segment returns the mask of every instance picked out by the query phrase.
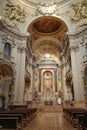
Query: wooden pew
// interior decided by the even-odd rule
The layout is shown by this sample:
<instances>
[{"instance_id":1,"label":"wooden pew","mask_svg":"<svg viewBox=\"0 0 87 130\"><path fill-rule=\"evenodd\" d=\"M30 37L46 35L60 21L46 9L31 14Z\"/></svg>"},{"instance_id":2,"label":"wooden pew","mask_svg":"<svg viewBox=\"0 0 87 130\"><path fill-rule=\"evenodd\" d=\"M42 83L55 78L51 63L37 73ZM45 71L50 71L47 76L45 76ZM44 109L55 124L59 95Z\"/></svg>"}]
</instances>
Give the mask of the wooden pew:
<instances>
[{"instance_id":1,"label":"wooden pew","mask_svg":"<svg viewBox=\"0 0 87 130\"><path fill-rule=\"evenodd\" d=\"M80 130L80 129L83 130L87 130L87 109L82 116L80 114L78 117L78 125L77 129Z\"/></svg>"},{"instance_id":2,"label":"wooden pew","mask_svg":"<svg viewBox=\"0 0 87 130\"><path fill-rule=\"evenodd\" d=\"M18 117L0 117L0 122L1 130L18 130Z\"/></svg>"},{"instance_id":3,"label":"wooden pew","mask_svg":"<svg viewBox=\"0 0 87 130\"><path fill-rule=\"evenodd\" d=\"M0 113L0 118L5 117L5 118L8 117L17 117L18 119L18 128L21 128L19 129L23 130L23 115L21 114L13 114L9 113L11 114L7 113L3 114L5 113L1 114Z\"/></svg>"},{"instance_id":4,"label":"wooden pew","mask_svg":"<svg viewBox=\"0 0 87 130\"><path fill-rule=\"evenodd\" d=\"M34 118L37 114L37 108L19 108L15 110L23 111L27 111L28 113L28 122L30 122L33 118L34 120Z\"/></svg>"},{"instance_id":5,"label":"wooden pew","mask_svg":"<svg viewBox=\"0 0 87 130\"><path fill-rule=\"evenodd\" d=\"M10 111L6 111L0 112L1 113L8 114L6 113L11 114L22 114L23 116L23 122L24 126L27 126L28 124L28 112L25 110L8 110Z\"/></svg>"},{"instance_id":6,"label":"wooden pew","mask_svg":"<svg viewBox=\"0 0 87 130\"><path fill-rule=\"evenodd\" d=\"M85 112L85 110L84 109L80 109L78 110L73 110L71 113L72 118L71 122L74 127L76 127L78 122L78 115L80 115L80 116L84 114Z\"/></svg>"}]
</instances>

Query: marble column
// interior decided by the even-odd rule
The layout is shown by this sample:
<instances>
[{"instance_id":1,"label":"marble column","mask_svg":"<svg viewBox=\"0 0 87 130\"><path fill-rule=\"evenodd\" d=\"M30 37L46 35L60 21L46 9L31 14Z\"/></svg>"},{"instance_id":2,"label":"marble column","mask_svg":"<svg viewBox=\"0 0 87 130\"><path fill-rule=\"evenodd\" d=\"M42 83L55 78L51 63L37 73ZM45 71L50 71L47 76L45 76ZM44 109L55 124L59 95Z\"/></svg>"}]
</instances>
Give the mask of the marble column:
<instances>
[{"instance_id":1,"label":"marble column","mask_svg":"<svg viewBox=\"0 0 87 130\"><path fill-rule=\"evenodd\" d=\"M73 81L74 89L75 99L76 101L80 101L81 99L81 91L80 84L80 80L79 76L80 74L78 68L79 70L78 59L79 57L77 55L78 47L71 46L71 61L72 67Z\"/></svg>"},{"instance_id":2,"label":"marble column","mask_svg":"<svg viewBox=\"0 0 87 130\"><path fill-rule=\"evenodd\" d=\"M38 88L40 89L38 89L40 93L41 91L41 71L43 70L39 69L39 84Z\"/></svg>"},{"instance_id":3,"label":"marble column","mask_svg":"<svg viewBox=\"0 0 87 130\"><path fill-rule=\"evenodd\" d=\"M30 65L30 73L31 77L30 78L31 80L28 93L28 101L32 101L33 95L33 89L34 85L33 80L33 67L34 66Z\"/></svg>"},{"instance_id":4,"label":"marble column","mask_svg":"<svg viewBox=\"0 0 87 130\"><path fill-rule=\"evenodd\" d=\"M69 94L68 96L68 91L65 80L66 80L65 77L67 71L66 66L65 58L62 59L62 64L61 68L62 72L62 77L61 75L62 79L62 83L63 93L63 99L65 100L69 100L69 96L68 98Z\"/></svg>"},{"instance_id":5,"label":"marble column","mask_svg":"<svg viewBox=\"0 0 87 130\"><path fill-rule=\"evenodd\" d=\"M26 58L25 47L27 46L22 46L18 48L18 54L17 59L18 57L17 62L17 66L16 70L17 72L16 76L15 89L15 95L14 100L17 101L23 101L24 95L24 89L25 75L25 56Z\"/></svg>"},{"instance_id":6,"label":"marble column","mask_svg":"<svg viewBox=\"0 0 87 130\"><path fill-rule=\"evenodd\" d=\"M54 84L55 92L57 92L57 71L58 70L54 69Z\"/></svg>"}]
</instances>

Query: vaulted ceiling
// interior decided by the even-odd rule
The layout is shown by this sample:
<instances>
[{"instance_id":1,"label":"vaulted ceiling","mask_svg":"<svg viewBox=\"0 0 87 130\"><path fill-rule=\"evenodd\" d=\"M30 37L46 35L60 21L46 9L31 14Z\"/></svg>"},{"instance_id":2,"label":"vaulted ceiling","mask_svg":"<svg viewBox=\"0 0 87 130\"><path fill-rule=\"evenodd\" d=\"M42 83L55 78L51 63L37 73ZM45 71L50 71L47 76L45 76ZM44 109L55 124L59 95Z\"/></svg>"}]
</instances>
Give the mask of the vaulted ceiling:
<instances>
[{"instance_id":1,"label":"vaulted ceiling","mask_svg":"<svg viewBox=\"0 0 87 130\"><path fill-rule=\"evenodd\" d=\"M38 60L43 57L47 54L48 54L52 57L54 58L52 59L58 59L60 56L65 46L64 40L66 35L67 27L63 21L58 18L57 18L53 16L44 16L40 17L31 22L31 23L28 28L28 31L31 35L31 39L32 39L31 45L33 53L35 56L37 60Z\"/></svg>"}]
</instances>

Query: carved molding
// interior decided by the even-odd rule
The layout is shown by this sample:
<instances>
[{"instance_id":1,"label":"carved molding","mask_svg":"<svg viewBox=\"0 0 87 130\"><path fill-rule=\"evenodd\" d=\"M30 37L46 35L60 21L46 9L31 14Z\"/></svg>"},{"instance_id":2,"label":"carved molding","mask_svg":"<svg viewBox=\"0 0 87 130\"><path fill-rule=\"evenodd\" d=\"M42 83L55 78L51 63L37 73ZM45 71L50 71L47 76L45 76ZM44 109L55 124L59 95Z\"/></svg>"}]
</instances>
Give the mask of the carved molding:
<instances>
[{"instance_id":1,"label":"carved molding","mask_svg":"<svg viewBox=\"0 0 87 130\"><path fill-rule=\"evenodd\" d=\"M26 39L28 36L28 34L21 34L18 29L17 31L14 27L13 29L11 28L1 20L0 23L0 31L3 32L2 36L9 36L7 35L8 33L10 37L13 37L20 40L26 40Z\"/></svg>"}]
</instances>

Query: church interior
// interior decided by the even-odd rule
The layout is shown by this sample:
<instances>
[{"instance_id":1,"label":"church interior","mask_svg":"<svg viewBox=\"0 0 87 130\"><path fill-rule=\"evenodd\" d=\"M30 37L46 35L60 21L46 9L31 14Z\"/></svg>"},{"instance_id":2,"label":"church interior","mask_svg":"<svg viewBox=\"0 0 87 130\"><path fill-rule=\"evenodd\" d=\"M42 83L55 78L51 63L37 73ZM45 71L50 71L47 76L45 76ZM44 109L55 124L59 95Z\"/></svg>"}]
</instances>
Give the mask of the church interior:
<instances>
[{"instance_id":1,"label":"church interior","mask_svg":"<svg viewBox=\"0 0 87 130\"><path fill-rule=\"evenodd\" d=\"M87 130L87 0L35 0L0 0L0 123L0 129L3 130L39 130L54 130L65 130L69 129L74 130ZM5 125L7 121L8 125Z\"/></svg>"}]
</instances>

